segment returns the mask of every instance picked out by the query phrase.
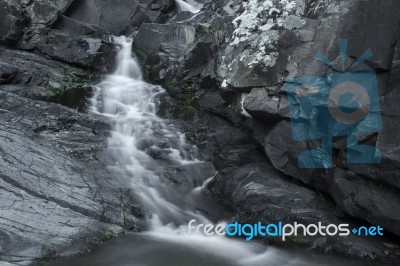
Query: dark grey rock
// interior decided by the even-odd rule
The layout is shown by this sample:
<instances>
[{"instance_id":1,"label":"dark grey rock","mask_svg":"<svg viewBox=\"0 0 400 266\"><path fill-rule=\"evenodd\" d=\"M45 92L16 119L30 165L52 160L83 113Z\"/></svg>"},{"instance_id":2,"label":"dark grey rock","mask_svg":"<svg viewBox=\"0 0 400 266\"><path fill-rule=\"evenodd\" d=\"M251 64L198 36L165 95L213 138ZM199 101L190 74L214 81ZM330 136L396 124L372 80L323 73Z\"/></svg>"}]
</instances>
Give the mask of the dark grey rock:
<instances>
[{"instance_id":1,"label":"dark grey rock","mask_svg":"<svg viewBox=\"0 0 400 266\"><path fill-rule=\"evenodd\" d=\"M158 24L144 23L140 28L135 38L134 47L148 54L158 53L163 44L166 45L170 44L171 48L180 45L187 45L192 43L195 37L195 28L191 26L167 24L167 25ZM179 55L184 55L179 52L184 52L184 50L178 48L176 51Z\"/></svg>"},{"instance_id":2,"label":"dark grey rock","mask_svg":"<svg viewBox=\"0 0 400 266\"><path fill-rule=\"evenodd\" d=\"M109 125L97 117L90 115L84 115L59 105L25 99L11 93L0 91L0 149L1 153L0 164L1 216L0 235L1 251L0 260L24 264L39 259L76 254L107 237L121 233L126 229L138 228L138 212L134 213L135 205L131 195L126 191L124 183L116 179L107 169L104 163L105 138L109 129Z\"/></svg>"},{"instance_id":3,"label":"dark grey rock","mask_svg":"<svg viewBox=\"0 0 400 266\"><path fill-rule=\"evenodd\" d=\"M65 14L67 16L75 20L85 24L91 24L99 27L115 35L119 35L122 30L126 27L138 7L138 2L135 0L109 0L105 1L101 0L82 0L78 1L75 1Z\"/></svg>"},{"instance_id":4,"label":"dark grey rock","mask_svg":"<svg viewBox=\"0 0 400 266\"><path fill-rule=\"evenodd\" d=\"M15 44L18 40L25 24L27 23L27 17L26 15L17 1L0 1L0 44L6 44L11 45Z\"/></svg>"},{"instance_id":5,"label":"dark grey rock","mask_svg":"<svg viewBox=\"0 0 400 266\"><path fill-rule=\"evenodd\" d=\"M83 23L66 16L62 15L54 26L54 29L57 29L61 31L66 32L70 34L75 36L79 35L90 36L96 36L98 37L102 36L108 32L105 31L97 26ZM47 36L52 35L50 32Z\"/></svg>"},{"instance_id":6,"label":"dark grey rock","mask_svg":"<svg viewBox=\"0 0 400 266\"><path fill-rule=\"evenodd\" d=\"M114 70L115 57L117 52L117 47L112 41L112 37L107 35L96 37L89 36L72 35L63 31L55 30L48 31L48 36L45 42L39 45L39 49L44 53L56 59L75 65L89 69L110 73Z\"/></svg>"},{"instance_id":7,"label":"dark grey rock","mask_svg":"<svg viewBox=\"0 0 400 266\"><path fill-rule=\"evenodd\" d=\"M34 49L41 40L43 36L47 33L48 29L55 23L62 13L64 13L72 3L74 0L59 0L55 1L41 0L36 1L31 1L27 3L24 10L26 11L30 19L28 27L24 31L24 35L20 39L18 44L18 48L29 50Z\"/></svg>"},{"instance_id":8,"label":"dark grey rock","mask_svg":"<svg viewBox=\"0 0 400 266\"><path fill-rule=\"evenodd\" d=\"M377 224L381 226L386 230L394 233L398 235L400 232L400 216L398 210L400 206L400 197L399 190L395 188L386 186L363 177L358 176L350 171L336 169L330 187L330 193L335 201L344 211L353 216L367 221L373 224Z\"/></svg>"},{"instance_id":9,"label":"dark grey rock","mask_svg":"<svg viewBox=\"0 0 400 266\"><path fill-rule=\"evenodd\" d=\"M0 56L2 59L0 62L0 86L3 91L12 92L21 96L33 99L49 101L63 104L63 105L83 110L87 103L87 99L91 94L92 90L91 86L97 81L98 76L91 72L58 62L49 60L43 57L28 52L8 49L4 47L0 47Z\"/></svg>"},{"instance_id":10,"label":"dark grey rock","mask_svg":"<svg viewBox=\"0 0 400 266\"><path fill-rule=\"evenodd\" d=\"M254 117L261 119L266 122L275 120L289 119L289 109L288 100L286 96L280 94L268 89L256 88L251 91L246 97L244 103L244 109Z\"/></svg>"},{"instance_id":11,"label":"dark grey rock","mask_svg":"<svg viewBox=\"0 0 400 266\"><path fill-rule=\"evenodd\" d=\"M318 4L313 1L306 2L288 13L270 17L271 21L263 20L263 16L256 16L252 23L242 20L238 16L261 11L254 9L239 9L233 4L223 9L233 17L235 26L230 33L229 43L223 46L218 55L216 70L221 86L221 92L228 104L232 109L238 95L245 95L244 108L254 119L248 119L243 123L252 129L255 140L263 149L275 168L287 175L294 177L309 185L332 195L336 203L352 216L367 220L372 223L385 223L388 231L398 234L396 217L390 214L393 210L379 199L382 195L365 192L371 199L368 204L363 205L364 212L351 211L349 206L343 207L343 201L351 198L355 192L345 190L341 193L332 192L332 184L341 180L334 173L349 169L367 184L374 183L381 184L383 190L399 189L398 168L399 162L397 144L398 137L395 132L398 127L397 93L398 51L395 46L398 41L399 5L398 1L388 1L382 6L379 1L322 1ZM333 72L314 58L319 51L325 54L331 61L338 62L339 48L336 42L340 39L349 39L347 63L351 63L370 47L375 54L359 68L373 68L377 70L379 93L386 101L381 101L382 107L384 128L381 132L360 136L359 141L377 146L383 154L381 163L374 165L353 165L346 163L346 139L335 139L333 146L334 169L299 169L298 156L302 151L320 147L320 140L298 141L293 140L289 118L284 83L295 77L314 76ZM384 218L376 216L377 209Z\"/></svg>"},{"instance_id":12,"label":"dark grey rock","mask_svg":"<svg viewBox=\"0 0 400 266\"><path fill-rule=\"evenodd\" d=\"M351 228L357 225L346 219L338 219L334 214L334 204L327 198L312 189L291 182L265 161L260 160L256 163L252 163L225 169L219 173L209 186L213 195L222 201L222 204L231 208L233 213L233 220L243 223L255 224L260 221L264 224L281 222L286 223L293 223L316 224L320 221L324 224L332 224L349 223ZM268 237L266 241L281 245L295 244L320 250L327 254L344 254L349 256L367 259L395 259L398 253L394 251L389 257L386 248L378 242L366 237L350 236L348 237L325 237L321 236L311 237L293 237L283 242L278 238Z\"/></svg>"}]
</instances>

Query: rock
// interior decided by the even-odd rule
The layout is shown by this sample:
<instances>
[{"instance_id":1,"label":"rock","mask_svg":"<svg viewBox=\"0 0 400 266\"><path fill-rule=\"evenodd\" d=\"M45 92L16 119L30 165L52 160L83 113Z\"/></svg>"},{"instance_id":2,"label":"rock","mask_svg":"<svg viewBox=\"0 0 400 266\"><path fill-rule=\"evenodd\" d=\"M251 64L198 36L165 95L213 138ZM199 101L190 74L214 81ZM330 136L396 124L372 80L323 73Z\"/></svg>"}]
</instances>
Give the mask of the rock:
<instances>
[{"instance_id":1,"label":"rock","mask_svg":"<svg viewBox=\"0 0 400 266\"><path fill-rule=\"evenodd\" d=\"M179 194L174 195L176 201L180 201L188 195L193 189L193 188L202 186L205 181L209 178L215 175L216 171L212 163L208 162L201 162L197 163L179 166L173 166L163 167L157 170L157 174L170 186L174 187ZM189 179L188 177L194 177Z\"/></svg>"},{"instance_id":2,"label":"rock","mask_svg":"<svg viewBox=\"0 0 400 266\"><path fill-rule=\"evenodd\" d=\"M69 17L62 15L54 26L53 28L61 31L66 32L74 36L84 35L85 36L94 36L99 37L104 35L108 33L99 27L94 25L82 23ZM52 35L50 32L48 35Z\"/></svg>"},{"instance_id":3,"label":"rock","mask_svg":"<svg viewBox=\"0 0 400 266\"><path fill-rule=\"evenodd\" d=\"M289 113L289 109L288 100L286 96L273 91L273 89L270 90L266 89L256 88L251 91L246 97L244 103L244 109L250 114L254 117L261 119L266 122L277 121L290 118Z\"/></svg>"},{"instance_id":4,"label":"rock","mask_svg":"<svg viewBox=\"0 0 400 266\"><path fill-rule=\"evenodd\" d=\"M231 0L223 10L232 16L233 29L228 31L229 43L225 44L218 54L216 72L221 85L220 91L231 110L239 95L246 95L242 106L253 118L244 119L241 123L252 128L254 138L264 150L274 168L307 184L331 195L339 206L349 214L375 224L386 224L387 230L397 234L397 217L393 217L391 207L386 207L380 199L381 194L375 194L365 188L364 195L371 197L370 202L363 207L365 211L352 211L350 206L342 206L345 199L351 204L355 204L352 195L357 192L351 191L337 192L332 185L344 178L335 176L336 172L349 170L368 184L381 184L383 191L397 190L400 185L396 174L399 163L396 146L397 109L397 80L396 53L399 2L390 0L381 6L379 1L343 1L332 3L323 0L318 6L312 2L296 1L296 8L280 6L284 1L246 2L241 9L235 7ZM347 64L351 64L370 47L374 55L357 69L373 68L378 72L377 77L380 96L385 96L385 102L381 101L382 106L384 129L380 132L367 133L359 138L360 142L378 147L382 153L382 160L380 164L351 164L346 162L346 138L333 139L333 168L321 169L303 169L299 167L299 154L306 150L321 147L320 139L294 141L289 117L285 83L296 77L317 76L335 71L314 59L318 52L325 53L330 62L340 63L339 50L337 43L338 39L348 39ZM380 24L383 19L389 26L384 29L367 25ZM278 8L280 12L273 14L273 8ZM377 217L376 212L382 212L381 217ZM375 38L383 34L387 37ZM394 74L388 75L388 70ZM352 179L346 179L350 184Z\"/></svg>"},{"instance_id":5,"label":"rock","mask_svg":"<svg viewBox=\"0 0 400 266\"><path fill-rule=\"evenodd\" d=\"M71 4L72 4L73 0L59 0L55 1L41 0L36 1L32 1L27 3L25 9L30 19L30 23L23 35L18 44L18 48L29 50L34 49L41 39L43 35L45 35L50 27L54 24L61 14L65 12Z\"/></svg>"},{"instance_id":6,"label":"rock","mask_svg":"<svg viewBox=\"0 0 400 266\"><path fill-rule=\"evenodd\" d=\"M192 43L194 39L195 35L195 28L191 26L169 24L165 25L147 23L143 23L138 32L135 38L134 47L148 54L153 54L159 52L160 48L164 47L164 51L169 48L174 50L170 52L176 53L177 56L182 56L183 49L179 49L181 45L188 45ZM177 49L174 49L177 45Z\"/></svg>"},{"instance_id":7,"label":"rock","mask_svg":"<svg viewBox=\"0 0 400 266\"><path fill-rule=\"evenodd\" d=\"M91 24L111 33L118 36L121 32L128 24L132 16L138 8L138 2L135 0L108 0L104 1L100 0L82 0L78 1L75 1L65 15L84 24Z\"/></svg>"},{"instance_id":8,"label":"rock","mask_svg":"<svg viewBox=\"0 0 400 266\"><path fill-rule=\"evenodd\" d=\"M321 221L324 225L331 224L349 223L351 228L357 225L346 219L339 219L334 216L334 204L328 199L309 188L291 182L265 161L259 160L258 162L240 165L236 165L230 169L226 168L218 174L214 180L210 183L209 188L214 196L221 200L224 206L228 206L232 211L233 220L243 223L255 224L259 222L264 224L281 222L286 223L293 223L316 224ZM296 244L320 250L328 254L345 254L349 256L367 259L387 259L385 252L386 247L368 237L359 237L350 235L346 237L326 237L320 235L313 237L292 237L283 242L277 237L266 237L267 242L282 245ZM397 256L393 253L392 259Z\"/></svg>"},{"instance_id":9,"label":"rock","mask_svg":"<svg viewBox=\"0 0 400 266\"><path fill-rule=\"evenodd\" d=\"M306 24L306 20L300 17L301 13L301 8L291 8L278 1L274 3L270 1L260 2L253 0L248 3L244 3L233 22L234 28L228 44L226 44L219 55L219 62L217 72L221 80L234 87L240 88L265 86L280 83L286 77L285 70L288 60L288 51L296 45L298 41L293 30L301 28ZM273 7L283 11L273 16L272 15ZM270 20L267 16L270 12Z\"/></svg>"},{"instance_id":10,"label":"rock","mask_svg":"<svg viewBox=\"0 0 400 266\"><path fill-rule=\"evenodd\" d=\"M12 93L0 91L0 140L0 150L2 154L0 161L0 172L1 208L0 242L1 250L0 261L20 263L67 255L77 254L91 245L102 240L105 233L112 235L119 234L126 228L138 228L138 212L133 212L135 204L122 181L116 179L107 169L104 162L105 139L110 126L98 117L91 115L85 115L59 105L22 98Z\"/></svg>"},{"instance_id":11,"label":"rock","mask_svg":"<svg viewBox=\"0 0 400 266\"><path fill-rule=\"evenodd\" d=\"M27 22L27 17L18 3L18 1L0 1L0 44L13 45L17 42L19 38L24 26Z\"/></svg>"},{"instance_id":12,"label":"rock","mask_svg":"<svg viewBox=\"0 0 400 266\"><path fill-rule=\"evenodd\" d=\"M94 73L54 61L49 60L41 56L26 52L8 49L4 47L0 47L0 56L3 60L0 64L0 88L4 91L12 92L21 96L33 99L49 101L63 104L63 105L81 110L85 109L87 103L87 99L91 94L92 90L91 86L98 80L98 76Z\"/></svg>"},{"instance_id":13,"label":"rock","mask_svg":"<svg viewBox=\"0 0 400 266\"><path fill-rule=\"evenodd\" d=\"M397 189L390 187L384 185L354 174L350 171L347 171L336 169L334 176L330 185L330 193L337 204L345 211L354 217L360 218L373 224L377 224L381 226L386 230L400 235L400 214L396 211L400 206L400 196Z\"/></svg>"},{"instance_id":14,"label":"rock","mask_svg":"<svg viewBox=\"0 0 400 266\"><path fill-rule=\"evenodd\" d=\"M163 13L165 13L171 10L175 5L175 1L173 0L154 0L150 5L150 9L159 11Z\"/></svg>"},{"instance_id":15,"label":"rock","mask_svg":"<svg viewBox=\"0 0 400 266\"><path fill-rule=\"evenodd\" d=\"M112 41L111 36L104 35L99 37L93 37L89 35L85 36L77 35L71 35L63 31L55 30L48 31L48 36L45 42L39 45L39 49L44 53L56 59L88 69L96 70L101 72L108 73L112 72L114 69L114 63L117 50L116 46Z\"/></svg>"}]
</instances>

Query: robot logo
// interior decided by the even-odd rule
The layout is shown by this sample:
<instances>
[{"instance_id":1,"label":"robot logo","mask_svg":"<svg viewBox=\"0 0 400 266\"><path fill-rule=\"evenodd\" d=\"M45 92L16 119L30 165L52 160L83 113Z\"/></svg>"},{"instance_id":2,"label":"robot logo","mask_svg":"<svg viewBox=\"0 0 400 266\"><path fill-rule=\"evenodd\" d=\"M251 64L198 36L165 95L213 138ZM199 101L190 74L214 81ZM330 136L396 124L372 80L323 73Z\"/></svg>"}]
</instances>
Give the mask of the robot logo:
<instances>
[{"instance_id":1,"label":"robot logo","mask_svg":"<svg viewBox=\"0 0 400 266\"><path fill-rule=\"evenodd\" d=\"M296 78L287 82L287 89L290 111L293 140L299 141L321 139L322 143L320 148L305 151L299 155L299 168L331 168L333 163L333 151L332 138L340 136L347 136L347 163L379 163L381 159L381 153L376 147L358 143L357 137L371 133L380 131L382 127L376 72L372 69L350 71L373 55L371 50L367 50L360 58L345 71L336 71L332 73L319 76ZM346 62L347 40L339 40L342 69ZM316 58L335 70L339 68L335 63L329 61L323 54L319 53Z\"/></svg>"}]
</instances>

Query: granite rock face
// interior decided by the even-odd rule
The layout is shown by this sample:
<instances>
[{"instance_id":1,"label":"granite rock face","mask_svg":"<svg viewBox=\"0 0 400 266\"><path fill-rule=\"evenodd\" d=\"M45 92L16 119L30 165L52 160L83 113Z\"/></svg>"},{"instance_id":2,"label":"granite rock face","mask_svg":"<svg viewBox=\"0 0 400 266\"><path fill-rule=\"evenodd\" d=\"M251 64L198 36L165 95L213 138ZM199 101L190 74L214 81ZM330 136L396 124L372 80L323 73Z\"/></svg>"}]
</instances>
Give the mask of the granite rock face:
<instances>
[{"instance_id":1,"label":"granite rock face","mask_svg":"<svg viewBox=\"0 0 400 266\"><path fill-rule=\"evenodd\" d=\"M0 228L1 240L1 260L22 263L28 263L36 259L49 258L56 256L76 254L92 243L100 242L105 237L118 234L127 229L137 228L139 223L136 217L139 213L132 212L135 205L132 197L126 189L124 183L116 179L107 169L104 164L105 138L109 129L109 125L95 116L85 115L59 105L23 98L0 89L0 149L1 153L0 166L1 214L2 224Z\"/></svg>"},{"instance_id":2,"label":"granite rock face","mask_svg":"<svg viewBox=\"0 0 400 266\"><path fill-rule=\"evenodd\" d=\"M218 59L211 71L204 63L202 75L206 72L215 82L211 86L218 87L223 98L226 102L224 110L207 108L237 124L238 119L232 119L233 115L226 114L234 112L244 126L253 132L254 139L276 169L330 195L338 206L351 216L384 226L386 230L400 235L399 219L396 214L400 201L396 148L395 128L399 126L396 122L396 88L398 83L395 78L397 69L398 15L399 5L398 1L388 1L383 4L378 1L298 1L254 1L241 5L232 0L221 6L221 12L231 17L232 25L223 29L226 43L221 45L215 55ZM339 54L338 39L348 39L347 62L353 62L369 48L373 51L373 56L357 69L372 69L376 71L384 126L380 132L368 133L358 141L378 147L382 153L382 161L378 164L347 164L346 159L346 138L335 139L333 145L334 167L326 169L300 169L298 161L299 154L306 150L320 147L320 140L293 141L287 93L287 82L297 77L312 76L336 72L314 58L318 52L323 52L331 61L338 62ZM211 88L197 83L200 103L205 102L210 94L202 92Z\"/></svg>"},{"instance_id":3,"label":"granite rock face","mask_svg":"<svg viewBox=\"0 0 400 266\"><path fill-rule=\"evenodd\" d=\"M2 1L0 4L0 15L1 19L0 24L0 44L11 44L16 42L20 37L24 25L27 21L27 17L22 8L22 7L17 4L17 1Z\"/></svg>"},{"instance_id":4,"label":"granite rock face","mask_svg":"<svg viewBox=\"0 0 400 266\"><path fill-rule=\"evenodd\" d=\"M0 264L8 262L12 265L29 265L35 262L62 256L69 256L88 252L93 247L111 237L130 231L142 230L141 218L143 214L125 180L119 179L107 168L106 140L110 133L111 126L105 119L85 112L94 85L103 72L112 72L117 48L106 28L79 22L63 15L73 1L0 1L1 24L0 29L0 122L0 221Z\"/></svg>"},{"instance_id":5,"label":"granite rock face","mask_svg":"<svg viewBox=\"0 0 400 266\"><path fill-rule=\"evenodd\" d=\"M210 187L213 195L221 199L224 205L247 209L246 213L238 216L247 222L248 218L272 220L281 216L264 203L279 196L274 189L265 187L270 193L260 196L256 202L252 201L265 188L254 188L254 195L248 192L245 184L260 183L260 176L272 182L276 178L266 174L244 176L264 160L261 155L249 152L257 146L268 159L261 163L285 175L276 174L277 178L289 177L288 184L297 180L301 195L285 190L288 196L294 193L301 202L306 195L299 184L304 184L333 203L335 211L317 208L310 212L329 221L353 221L383 226L388 233L400 235L399 217L396 213L400 206L398 156L397 111L398 61L399 1L382 2L373 0L361 1L262 1L252 0L243 2L231 0L206 3L201 13L189 19L181 12L168 22L196 26L195 40L184 51L184 56L177 57L169 50L147 51L142 62L146 69L148 79L163 82L168 91L177 101L179 106L185 104L186 108L170 108L174 117L178 117L191 126L184 126L192 140L207 150L204 155L212 160L220 172ZM382 152L382 161L376 164L347 164L347 141L345 137L333 139L333 167L324 169L303 169L299 167L299 154L307 150L321 147L321 139L298 141L293 139L287 92L289 82L295 78L339 73L341 72L316 60L316 55L321 52L334 63L340 63L339 39L348 39L346 67L352 64L369 48L374 54L353 70L373 69L376 73L383 126L382 131L369 133L359 137L359 143L375 146ZM225 139L230 139L232 130L225 123L217 122L208 115L199 114L196 109L213 114L241 130L243 138L230 140L235 144L225 145ZM311 246L328 252L329 246L342 254L347 243L335 245L328 239L314 241ZM292 205L282 197L278 204L300 214L301 206ZM386 257L379 245L367 251L352 252L356 256L374 253L374 248L380 249L378 257ZM286 221L293 221L301 218L289 215ZM354 248L364 246L356 244L357 240L351 238ZM240 178L232 177L243 167ZM215 136L220 130L228 133ZM152 40L157 40L161 35L156 35ZM244 165L256 162L252 167ZM239 156L242 152L249 156ZM282 213L292 213L282 209Z\"/></svg>"}]
</instances>

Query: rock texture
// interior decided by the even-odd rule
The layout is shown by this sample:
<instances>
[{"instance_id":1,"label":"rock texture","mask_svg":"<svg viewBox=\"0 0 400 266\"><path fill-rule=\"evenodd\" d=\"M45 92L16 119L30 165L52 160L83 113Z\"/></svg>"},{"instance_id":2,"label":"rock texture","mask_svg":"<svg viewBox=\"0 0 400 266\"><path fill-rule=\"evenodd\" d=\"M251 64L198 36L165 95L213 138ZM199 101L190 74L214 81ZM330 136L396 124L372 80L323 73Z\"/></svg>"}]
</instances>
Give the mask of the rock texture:
<instances>
[{"instance_id":1,"label":"rock texture","mask_svg":"<svg viewBox=\"0 0 400 266\"><path fill-rule=\"evenodd\" d=\"M112 71L116 47L112 36L123 34L134 37L134 51L143 68L144 75L149 82L165 85L169 93L161 98L160 115L176 123L197 146L205 162L197 167L162 167L159 174L179 188L176 196L187 193L191 186L198 185L216 169L218 173L209 185L209 193L228 210L225 218L245 222L269 222L348 223L352 226L379 224L385 228L385 238L336 237L292 238L289 243L332 253L385 261L398 266L400 251L397 244L400 234L400 169L398 119L400 53L398 40L400 2L396 0L322 0L248 0L197 1L203 6L200 13L179 12L173 0L98 0L34 1L0 0L0 198L0 260L24 265L48 257L75 254L88 248L91 244L127 229L134 230L140 228L140 212L131 193L124 189L124 181L114 177L106 168L105 143L109 128L107 121L84 112L94 84L102 74ZM298 155L306 149L320 147L320 140L293 141L286 84L293 78L331 73L335 70L315 60L315 55L322 51L331 61L339 62L338 39L349 39L347 62L353 62L369 47L375 54L358 68L371 68L377 72L383 131L361 137L361 142L377 146L382 152L382 163L364 165L346 164L346 139L334 139L334 167L329 169L299 169ZM187 176L197 176L198 179L188 181ZM264 239L269 243L276 242L272 239Z\"/></svg>"},{"instance_id":2,"label":"rock texture","mask_svg":"<svg viewBox=\"0 0 400 266\"><path fill-rule=\"evenodd\" d=\"M106 140L111 127L105 119L94 115L77 112L86 110L93 86L99 79L101 72L112 72L116 49L108 29L83 23L63 15L73 1L0 1L1 24L0 29L0 105L0 264L8 262L12 265L26 265L60 256L68 256L90 251L93 246L113 236L132 230L140 230L142 213L125 181L117 178L107 167Z\"/></svg>"},{"instance_id":3,"label":"rock texture","mask_svg":"<svg viewBox=\"0 0 400 266\"><path fill-rule=\"evenodd\" d=\"M170 19L169 24L190 25L196 28L194 41L181 48L179 54L172 49L163 49L162 45L156 50L138 49L137 53L145 68L148 80L163 82L168 91L177 100L177 105L161 112L182 120L183 127L204 152L204 156L213 161L220 172L210 186L212 194L221 199L225 206L233 206L236 213L234 218L246 221L266 220L271 221L282 219L288 221L303 220L312 223L314 215L324 221L374 224L383 226L388 234L400 235L398 210L400 206L400 196L398 184L397 127L397 101L399 1L387 1L383 4L379 1L261 1L253 0L242 2L233 0L205 3L201 13L189 19L183 12ZM315 59L318 52L324 53L331 61L340 62L338 39L348 39L349 46L346 61L353 64L369 47L374 55L357 68L376 70L384 130L360 137L360 142L378 147L382 153L382 161L378 164L348 164L346 157L346 138L333 139L334 168L324 169L300 169L298 161L299 154L306 150L320 147L321 140L293 141L286 84L294 78L332 73L336 71ZM344 253L349 244L354 248L348 252L355 256L389 258L383 244L361 244L363 240L352 238L345 241L335 240L336 244L326 238L309 241L308 246L322 249L326 252ZM335 207L330 209L315 205L309 211L306 203L297 205L292 202L306 202L309 191L324 198L324 203ZM158 44L161 33L149 38ZM258 147L266 156L251 151ZM143 24L138 32L147 31L148 26ZM237 131L241 137L237 140ZM270 188L268 181L274 184ZM299 194L291 190L292 186ZM304 185L311 189L306 191Z\"/></svg>"},{"instance_id":4,"label":"rock texture","mask_svg":"<svg viewBox=\"0 0 400 266\"><path fill-rule=\"evenodd\" d=\"M0 90L0 135L1 167L0 173L1 207L0 214L1 220L0 235L1 259L21 264L54 256L76 254L92 242L100 241L105 237L121 233L125 228L136 227L138 222L131 210L133 201L125 187L105 168L102 158L105 148L104 136L109 128L108 124L95 117L81 114L61 106L39 101L34 101Z\"/></svg>"}]
</instances>

